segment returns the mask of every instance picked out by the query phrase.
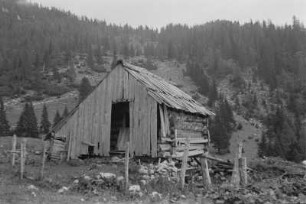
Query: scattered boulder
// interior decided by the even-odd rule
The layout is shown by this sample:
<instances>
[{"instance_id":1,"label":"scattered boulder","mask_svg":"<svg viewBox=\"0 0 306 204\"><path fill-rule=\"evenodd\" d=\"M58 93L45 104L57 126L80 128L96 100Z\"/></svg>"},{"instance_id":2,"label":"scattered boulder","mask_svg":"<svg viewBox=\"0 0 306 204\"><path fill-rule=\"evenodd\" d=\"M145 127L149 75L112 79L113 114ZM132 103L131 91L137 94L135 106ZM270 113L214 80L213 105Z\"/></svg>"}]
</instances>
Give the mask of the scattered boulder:
<instances>
[{"instance_id":1,"label":"scattered boulder","mask_svg":"<svg viewBox=\"0 0 306 204\"><path fill-rule=\"evenodd\" d=\"M62 194L63 193L69 190L69 188L64 186L58 190L58 193Z\"/></svg>"}]
</instances>

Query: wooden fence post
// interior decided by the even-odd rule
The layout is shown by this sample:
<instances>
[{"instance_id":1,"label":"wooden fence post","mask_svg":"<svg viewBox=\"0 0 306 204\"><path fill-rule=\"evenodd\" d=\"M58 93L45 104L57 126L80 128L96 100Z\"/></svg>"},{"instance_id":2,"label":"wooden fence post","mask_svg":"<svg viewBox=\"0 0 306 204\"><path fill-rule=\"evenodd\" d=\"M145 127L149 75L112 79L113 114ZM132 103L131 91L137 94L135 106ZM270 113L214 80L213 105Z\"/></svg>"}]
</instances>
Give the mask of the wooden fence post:
<instances>
[{"instance_id":1,"label":"wooden fence post","mask_svg":"<svg viewBox=\"0 0 306 204\"><path fill-rule=\"evenodd\" d=\"M205 155L202 155L200 159L202 171L203 182L203 186L209 188L211 184L211 179L209 173L207 158L206 155L207 157L207 153L207 152L203 154Z\"/></svg>"},{"instance_id":2,"label":"wooden fence post","mask_svg":"<svg viewBox=\"0 0 306 204\"><path fill-rule=\"evenodd\" d=\"M239 169L240 179L240 183L242 186L246 186L248 182L247 179L247 162L246 157L243 157L239 159Z\"/></svg>"},{"instance_id":3,"label":"wooden fence post","mask_svg":"<svg viewBox=\"0 0 306 204\"><path fill-rule=\"evenodd\" d=\"M26 145L27 139L25 138L23 138L21 144L20 155L21 153L20 159L20 163L21 167L20 176L22 180L24 176L25 167L26 159Z\"/></svg>"},{"instance_id":4,"label":"wooden fence post","mask_svg":"<svg viewBox=\"0 0 306 204\"><path fill-rule=\"evenodd\" d=\"M11 151L12 157L12 166L15 166L16 150L16 148L17 138L15 133L12 138L12 153Z\"/></svg>"},{"instance_id":5,"label":"wooden fence post","mask_svg":"<svg viewBox=\"0 0 306 204\"><path fill-rule=\"evenodd\" d=\"M45 166L46 156L46 145L44 141L43 142L43 155L42 162L41 173L40 177L41 175L41 179L43 179Z\"/></svg>"},{"instance_id":6,"label":"wooden fence post","mask_svg":"<svg viewBox=\"0 0 306 204\"><path fill-rule=\"evenodd\" d=\"M129 142L127 142L126 145L125 160L125 184L126 190L128 190L129 182Z\"/></svg>"},{"instance_id":7,"label":"wooden fence post","mask_svg":"<svg viewBox=\"0 0 306 204\"><path fill-rule=\"evenodd\" d=\"M238 187L240 185L242 177L241 179L241 167L240 162L241 164L242 151L243 147L241 142L239 143L238 144L238 152L235 157L234 162L234 168L232 173L232 177L231 181L234 186Z\"/></svg>"},{"instance_id":8,"label":"wooden fence post","mask_svg":"<svg viewBox=\"0 0 306 204\"><path fill-rule=\"evenodd\" d=\"M234 166L232 174L231 182L234 186L238 187L236 186L239 186L240 181L239 168L239 163L238 154L236 154L234 161Z\"/></svg>"},{"instance_id":9,"label":"wooden fence post","mask_svg":"<svg viewBox=\"0 0 306 204\"><path fill-rule=\"evenodd\" d=\"M181 189L184 189L185 183L185 178L187 166L188 155L190 146L190 140L189 135L186 139L186 145L183 156L182 160L181 175Z\"/></svg>"}]
</instances>

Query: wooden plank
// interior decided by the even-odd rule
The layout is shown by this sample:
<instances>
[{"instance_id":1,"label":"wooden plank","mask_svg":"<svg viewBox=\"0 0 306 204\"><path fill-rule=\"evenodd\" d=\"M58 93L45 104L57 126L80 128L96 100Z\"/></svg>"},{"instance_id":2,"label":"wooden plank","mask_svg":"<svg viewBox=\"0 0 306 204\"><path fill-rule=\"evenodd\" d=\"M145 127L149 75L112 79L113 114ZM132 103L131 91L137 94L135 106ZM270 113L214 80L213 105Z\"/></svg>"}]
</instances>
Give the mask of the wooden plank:
<instances>
[{"instance_id":1,"label":"wooden plank","mask_svg":"<svg viewBox=\"0 0 306 204\"><path fill-rule=\"evenodd\" d=\"M75 159L75 143L74 145L77 135L77 120L76 120L78 112L75 112L71 118L70 117L70 122L72 126L71 136L70 143L71 143L70 147L69 156L70 156L69 159L72 158L70 159Z\"/></svg>"},{"instance_id":2,"label":"wooden plank","mask_svg":"<svg viewBox=\"0 0 306 204\"><path fill-rule=\"evenodd\" d=\"M170 135L170 124L168 112L167 107L164 103L163 105L164 114L165 128L166 135Z\"/></svg>"},{"instance_id":3,"label":"wooden plank","mask_svg":"<svg viewBox=\"0 0 306 204\"><path fill-rule=\"evenodd\" d=\"M134 112L134 141L136 141L135 152L137 156L141 154L141 146L142 140L138 139L140 138L139 130L140 132L139 128L140 110L139 112L140 100L139 94L140 90L139 87L137 83L135 83L135 95Z\"/></svg>"},{"instance_id":4,"label":"wooden plank","mask_svg":"<svg viewBox=\"0 0 306 204\"><path fill-rule=\"evenodd\" d=\"M80 144L79 142L81 149L80 154L86 154L87 152L86 146L82 145L81 141L84 139L86 139L86 131L85 129L86 125L85 127L86 121L85 123L86 119L86 116L85 118L86 112L85 108L86 109L85 103L82 103L81 108L81 114L82 112L81 119L81 131Z\"/></svg>"},{"instance_id":5,"label":"wooden plank","mask_svg":"<svg viewBox=\"0 0 306 204\"><path fill-rule=\"evenodd\" d=\"M146 148L147 152L146 152L150 157L151 153L150 145L151 143L151 139L150 137L151 131L150 129L151 123L150 119L151 121L151 98L146 92L146 100L147 104L146 109L146 116L145 114L146 120L146 125L147 123L146 132Z\"/></svg>"},{"instance_id":6,"label":"wooden plank","mask_svg":"<svg viewBox=\"0 0 306 204\"><path fill-rule=\"evenodd\" d=\"M112 97L114 88L113 85L115 84L112 80L111 82L111 78L108 78L107 82L108 82L107 86L105 110L105 130L102 131L105 133L105 138L103 138L103 149L104 147L103 154L105 156L109 156L110 143L110 139L111 121Z\"/></svg>"},{"instance_id":7,"label":"wooden plank","mask_svg":"<svg viewBox=\"0 0 306 204\"><path fill-rule=\"evenodd\" d=\"M98 129L98 135L99 149L99 153L102 157L103 153L103 145L104 137L106 137L105 133L103 128L105 123L106 118L105 117L106 113L105 109L107 102L106 94L107 90L107 80L104 80L103 85L101 88L100 94L102 103L100 104L99 105L99 112Z\"/></svg>"},{"instance_id":8,"label":"wooden plank","mask_svg":"<svg viewBox=\"0 0 306 204\"><path fill-rule=\"evenodd\" d=\"M162 137L166 137L165 125L164 120L164 116L161 105L158 106L159 110L160 121L161 125L160 123Z\"/></svg>"},{"instance_id":9,"label":"wooden plank","mask_svg":"<svg viewBox=\"0 0 306 204\"><path fill-rule=\"evenodd\" d=\"M204 153L204 151L202 150L190 150L188 153L188 157L190 157L200 155ZM175 152L172 156L173 158L182 159L184 153L182 152Z\"/></svg>"},{"instance_id":10,"label":"wooden plank","mask_svg":"<svg viewBox=\"0 0 306 204\"><path fill-rule=\"evenodd\" d=\"M75 154L76 158L80 155L81 143L80 143L82 135L81 130L81 126L82 122L81 119L81 110L79 107L78 112L78 114L76 119L77 121L77 136L75 142Z\"/></svg>"},{"instance_id":11,"label":"wooden plank","mask_svg":"<svg viewBox=\"0 0 306 204\"><path fill-rule=\"evenodd\" d=\"M180 138L186 138L188 136L191 138L203 138L202 132L196 131L185 130L177 129L177 137Z\"/></svg>"},{"instance_id":12,"label":"wooden plank","mask_svg":"<svg viewBox=\"0 0 306 204\"><path fill-rule=\"evenodd\" d=\"M134 101L135 97L135 88L134 90L135 86L134 85L135 81L134 77L132 75L128 74L129 91L129 99L132 101Z\"/></svg>"},{"instance_id":13,"label":"wooden plank","mask_svg":"<svg viewBox=\"0 0 306 204\"><path fill-rule=\"evenodd\" d=\"M157 104L152 98L151 100L151 115L150 113L151 120L150 118L151 123L150 127L151 131L150 138L151 136L151 155L152 157L156 157L157 155Z\"/></svg>"},{"instance_id":14,"label":"wooden plank","mask_svg":"<svg viewBox=\"0 0 306 204\"><path fill-rule=\"evenodd\" d=\"M127 91L129 86L128 85L128 77L127 72L123 69L122 68L123 76L123 88L122 86L123 90L123 99L127 100L129 99L128 94L128 92Z\"/></svg>"},{"instance_id":15,"label":"wooden plank","mask_svg":"<svg viewBox=\"0 0 306 204\"><path fill-rule=\"evenodd\" d=\"M142 155L146 155L147 153L146 144L147 140L146 133L147 124L146 117L147 119L146 111L147 107L146 98L146 93L143 87L142 86L140 91L141 95L141 113L140 128L141 132L142 146Z\"/></svg>"},{"instance_id":16,"label":"wooden plank","mask_svg":"<svg viewBox=\"0 0 306 204\"><path fill-rule=\"evenodd\" d=\"M130 120L129 118L130 124L129 123L130 132L129 141L130 149L130 153L133 154L135 150L134 141L134 136L133 138L134 130L134 102L130 102L129 105L129 114Z\"/></svg>"},{"instance_id":17,"label":"wooden plank","mask_svg":"<svg viewBox=\"0 0 306 204\"><path fill-rule=\"evenodd\" d=\"M203 144L190 144L190 145L189 149L192 150L204 150L205 145ZM161 151L169 151L173 148L171 144L159 144L158 146ZM177 151L183 151L185 150L185 146L179 146L174 149Z\"/></svg>"},{"instance_id":18,"label":"wooden plank","mask_svg":"<svg viewBox=\"0 0 306 204\"><path fill-rule=\"evenodd\" d=\"M195 144L208 143L208 139L196 139L190 138L190 142L191 144ZM186 142L184 138L178 138L177 140L179 144L181 143L185 143Z\"/></svg>"},{"instance_id":19,"label":"wooden plank","mask_svg":"<svg viewBox=\"0 0 306 204\"><path fill-rule=\"evenodd\" d=\"M90 102L91 102L89 98L89 96L84 103L84 124L83 137L82 141L90 141L90 137L89 132L90 131L88 125L89 127L89 116ZM83 154L87 154L88 150L88 148L83 146L82 151Z\"/></svg>"},{"instance_id":20,"label":"wooden plank","mask_svg":"<svg viewBox=\"0 0 306 204\"><path fill-rule=\"evenodd\" d=\"M97 155L98 153L97 146L98 148L97 144L98 140L97 142L97 116L98 106L97 108L98 104L99 98L97 94L98 93L96 90L93 96L94 100L93 105L94 107L92 109L92 140L90 141L96 145L94 149L94 154Z\"/></svg>"}]
</instances>

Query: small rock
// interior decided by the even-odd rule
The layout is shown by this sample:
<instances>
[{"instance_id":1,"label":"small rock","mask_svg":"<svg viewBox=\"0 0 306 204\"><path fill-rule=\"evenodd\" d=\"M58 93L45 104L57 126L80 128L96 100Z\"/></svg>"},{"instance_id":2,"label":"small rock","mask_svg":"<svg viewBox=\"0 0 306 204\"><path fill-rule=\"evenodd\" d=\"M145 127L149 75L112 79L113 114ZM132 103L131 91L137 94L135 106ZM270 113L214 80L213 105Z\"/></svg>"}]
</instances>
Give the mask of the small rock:
<instances>
[{"instance_id":1,"label":"small rock","mask_svg":"<svg viewBox=\"0 0 306 204\"><path fill-rule=\"evenodd\" d=\"M36 193L35 192L31 192L31 194L33 197L37 197Z\"/></svg>"},{"instance_id":2,"label":"small rock","mask_svg":"<svg viewBox=\"0 0 306 204\"><path fill-rule=\"evenodd\" d=\"M83 198L81 198L81 201L84 202L86 200Z\"/></svg>"},{"instance_id":3,"label":"small rock","mask_svg":"<svg viewBox=\"0 0 306 204\"><path fill-rule=\"evenodd\" d=\"M79 182L79 180L77 179L73 181L73 184L78 184Z\"/></svg>"},{"instance_id":4,"label":"small rock","mask_svg":"<svg viewBox=\"0 0 306 204\"><path fill-rule=\"evenodd\" d=\"M100 175L103 179L111 179L116 178L116 175L112 173L105 173L101 172Z\"/></svg>"},{"instance_id":5,"label":"small rock","mask_svg":"<svg viewBox=\"0 0 306 204\"><path fill-rule=\"evenodd\" d=\"M131 185L129 188L129 192L133 194L134 194L140 191L141 190L139 185Z\"/></svg>"},{"instance_id":6,"label":"small rock","mask_svg":"<svg viewBox=\"0 0 306 204\"><path fill-rule=\"evenodd\" d=\"M159 193L155 191L150 194L151 200L153 202L157 202L161 200L162 199L162 195Z\"/></svg>"},{"instance_id":7,"label":"small rock","mask_svg":"<svg viewBox=\"0 0 306 204\"><path fill-rule=\"evenodd\" d=\"M149 169L148 173L151 175L152 175L156 172L152 169Z\"/></svg>"},{"instance_id":8,"label":"small rock","mask_svg":"<svg viewBox=\"0 0 306 204\"><path fill-rule=\"evenodd\" d=\"M37 155L39 155L43 152L37 151L35 151L36 156Z\"/></svg>"},{"instance_id":9,"label":"small rock","mask_svg":"<svg viewBox=\"0 0 306 204\"><path fill-rule=\"evenodd\" d=\"M118 176L116 179L117 184L122 184L120 183L124 182L124 177L122 176Z\"/></svg>"},{"instance_id":10,"label":"small rock","mask_svg":"<svg viewBox=\"0 0 306 204\"><path fill-rule=\"evenodd\" d=\"M36 186L32 185L30 185L26 188L28 188L28 190L39 190Z\"/></svg>"},{"instance_id":11,"label":"small rock","mask_svg":"<svg viewBox=\"0 0 306 204\"><path fill-rule=\"evenodd\" d=\"M62 188L58 190L58 193L63 193L69 190L69 188L64 186Z\"/></svg>"},{"instance_id":12,"label":"small rock","mask_svg":"<svg viewBox=\"0 0 306 204\"><path fill-rule=\"evenodd\" d=\"M139 183L143 186L145 186L147 182L145 181L147 180L140 180Z\"/></svg>"},{"instance_id":13,"label":"small rock","mask_svg":"<svg viewBox=\"0 0 306 204\"><path fill-rule=\"evenodd\" d=\"M149 172L147 168L146 170L146 168L142 166L142 167L139 168L138 173L143 174L148 174Z\"/></svg>"},{"instance_id":14,"label":"small rock","mask_svg":"<svg viewBox=\"0 0 306 204\"><path fill-rule=\"evenodd\" d=\"M116 196L111 196L111 200L113 201L117 201L118 200Z\"/></svg>"},{"instance_id":15,"label":"small rock","mask_svg":"<svg viewBox=\"0 0 306 204\"><path fill-rule=\"evenodd\" d=\"M223 200L219 200L219 199L215 201L215 204L224 204L225 201Z\"/></svg>"},{"instance_id":16,"label":"small rock","mask_svg":"<svg viewBox=\"0 0 306 204\"><path fill-rule=\"evenodd\" d=\"M184 195L179 196L182 198L180 199L186 199L186 196Z\"/></svg>"},{"instance_id":17,"label":"small rock","mask_svg":"<svg viewBox=\"0 0 306 204\"><path fill-rule=\"evenodd\" d=\"M91 177L86 175L84 177L85 180L90 181L91 179Z\"/></svg>"},{"instance_id":18,"label":"small rock","mask_svg":"<svg viewBox=\"0 0 306 204\"><path fill-rule=\"evenodd\" d=\"M148 175L143 175L142 178L144 180L150 180L151 177Z\"/></svg>"}]
</instances>

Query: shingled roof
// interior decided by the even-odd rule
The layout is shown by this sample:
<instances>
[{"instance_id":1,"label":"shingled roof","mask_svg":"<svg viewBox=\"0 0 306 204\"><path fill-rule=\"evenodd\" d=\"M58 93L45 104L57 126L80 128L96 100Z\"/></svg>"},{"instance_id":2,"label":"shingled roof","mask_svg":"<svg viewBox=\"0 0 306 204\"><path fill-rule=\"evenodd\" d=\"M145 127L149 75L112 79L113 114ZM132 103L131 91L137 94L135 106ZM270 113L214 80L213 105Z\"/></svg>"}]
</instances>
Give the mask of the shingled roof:
<instances>
[{"instance_id":1,"label":"shingled roof","mask_svg":"<svg viewBox=\"0 0 306 204\"><path fill-rule=\"evenodd\" d=\"M153 97L158 103L163 104L171 108L172 108L192 113L196 114L200 114L206 116L214 115L214 113L210 111L192 98L192 97L181 90L164 79L146 70L146 69L122 62L122 66L134 77L141 83L145 86L147 90L149 95Z\"/></svg>"}]
</instances>

